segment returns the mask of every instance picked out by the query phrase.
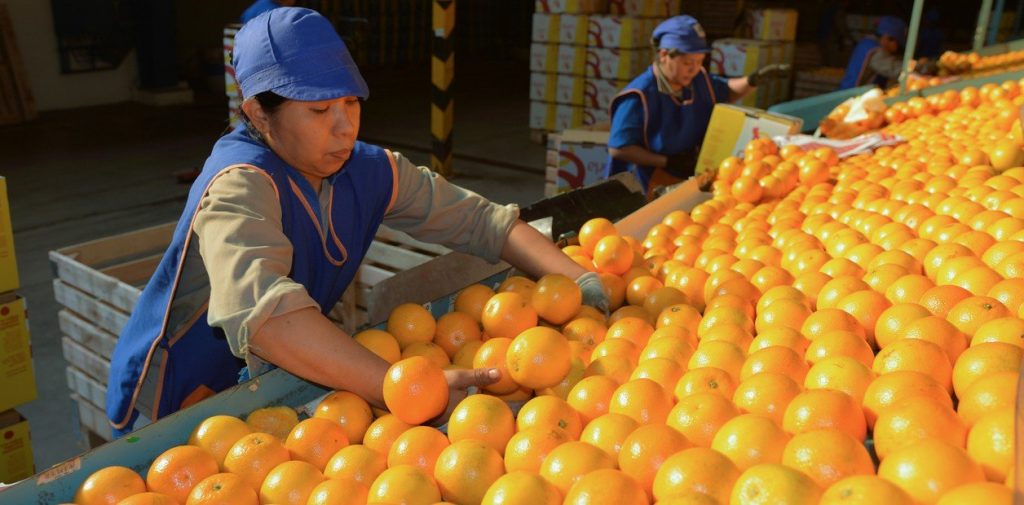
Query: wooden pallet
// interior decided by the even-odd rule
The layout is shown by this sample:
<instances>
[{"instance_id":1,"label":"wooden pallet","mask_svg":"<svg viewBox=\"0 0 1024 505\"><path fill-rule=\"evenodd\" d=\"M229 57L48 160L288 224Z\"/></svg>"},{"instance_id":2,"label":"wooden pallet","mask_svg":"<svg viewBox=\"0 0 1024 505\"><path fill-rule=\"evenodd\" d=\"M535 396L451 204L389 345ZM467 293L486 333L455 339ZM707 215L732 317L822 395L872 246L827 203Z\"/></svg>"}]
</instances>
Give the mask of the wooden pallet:
<instances>
[{"instance_id":1,"label":"wooden pallet","mask_svg":"<svg viewBox=\"0 0 1024 505\"><path fill-rule=\"evenodd\" d=\"M0 2L0 125L14 124L33 119L37 116L37 111L34 98L31 91L20 52L15 39L13 23L6 4Z\"/></svg>"}]
</instances>

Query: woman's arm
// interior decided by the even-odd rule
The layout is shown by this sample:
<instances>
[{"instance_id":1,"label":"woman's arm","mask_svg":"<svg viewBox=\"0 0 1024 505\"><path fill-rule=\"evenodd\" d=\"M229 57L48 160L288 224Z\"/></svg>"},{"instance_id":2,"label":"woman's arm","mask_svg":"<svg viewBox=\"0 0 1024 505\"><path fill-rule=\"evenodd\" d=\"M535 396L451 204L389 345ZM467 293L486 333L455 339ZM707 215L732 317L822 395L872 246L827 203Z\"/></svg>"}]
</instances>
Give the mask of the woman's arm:
<instances>
[{"instance_id":1,"label":"woman's arm","mask_svg":"<svg viewBox=\"0 0 1024 505\"><path fill-rule=\"evenodd\" d=\"M561 274L575 280L587 272L583 267L577 264L542 234L521 220L517 220L509 234L501 253L501 259L530 275L536 277L541 277L548 274Z\"/></svg>"},{"instance_id":2,"label":"woman's arm","mask_svg":"<svg viewBox=\"0 0 1024 505\"><path fill-rule=\"evenodd\" d=\"M612 158L643 166L663 168L667 165L668 156L658 154L639 145L628 145L617 148L609 147L609 153Z\"/></svg>"}]
</instances>

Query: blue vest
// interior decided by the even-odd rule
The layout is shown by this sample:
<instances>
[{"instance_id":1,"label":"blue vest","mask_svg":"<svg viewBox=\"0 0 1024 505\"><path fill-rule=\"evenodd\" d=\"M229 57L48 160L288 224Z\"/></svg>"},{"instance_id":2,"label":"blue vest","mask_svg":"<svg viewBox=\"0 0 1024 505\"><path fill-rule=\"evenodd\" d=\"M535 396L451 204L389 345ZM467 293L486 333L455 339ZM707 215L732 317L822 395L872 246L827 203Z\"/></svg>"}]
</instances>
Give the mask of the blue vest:
<instances>
[{"instance_id":1,"label":"blue vest","mask_svg":"<svg viewBox=\"0 0 1024 505\"><path fill-rule=\"evenodd\" d=\"M623 97L633 94L640 96L644 109L643 147L653 152L664 155L673 155L692 148L697 148L702 144L716 100L711 80L703 68L685 91L689 96L682 101L658 90L657 79L652 65L649 69L629 83L610 103L610 116L614 115ZM605 172L606 177L619 173L632 171L646 191L655 167L637 165L621 160L614 159L610 157Z\"/></svg>"},{"instance_id":2,"label":"blue vest","mask_svg":"<svg viewBox=\"0 0 1024 505\"><path fill-rule=\"evenodd\" d=\"M144 290L116 345L112 360L106 399L107 414L116 435L130 432L137 416L136 401L155 356L160 353L161 362L155 385L153 420L165 416L213 393L237 384L244 362L232 355L221 329L209 327L205 307L192 324L175 335L168 334L168 318L193 234L193 223L201 201L212 182L229 168L240 164L251 165L262 170L274 184L281 206L283 231L294 247L290 278L303 285L325 314L332 309L352 280L393 199L395 184L395 165L389 151L357 141L350 157L339 171L328 178L331 204L326 229L322 229L318 193L303 176L261 143L254 140L240 127L217 142L201 173L192 186L185 208L174 232L171 244Z\"/></svg>"},{"instance_id":3,"label":"blue vest","mask_svg":"<svg viewBox=\"0 0 1024 505\"><path fill-rule=\"evenodd\" d=\"M848 89L864 85L869 83L863 81L870 59L876 51L881 50L880 45L878 40L870 37L866 37L857 44L854 49L843 78L840 83L839 89ZM887 83L887 79L883 76L877 75L869 82L884 88Z\"/></svg>"}]
</instances>

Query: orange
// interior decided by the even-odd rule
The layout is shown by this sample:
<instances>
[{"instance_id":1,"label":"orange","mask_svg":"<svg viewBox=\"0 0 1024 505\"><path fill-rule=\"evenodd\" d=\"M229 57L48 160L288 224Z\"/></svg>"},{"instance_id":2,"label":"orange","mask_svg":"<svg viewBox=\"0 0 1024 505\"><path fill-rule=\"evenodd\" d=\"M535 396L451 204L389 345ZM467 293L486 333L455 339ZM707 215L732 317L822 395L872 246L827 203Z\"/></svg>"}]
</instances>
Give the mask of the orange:
<instances>
[{"instance_id":1,"label":"orange","mask_svg":"<svg viewBox=\"0 0 1024 505\"><path fill-rule=\"evenodd\" d=\"M108 466L93 473L80 485L75 494L73 502L77 505L101 505L116 504L127 497L147 491L146 483L139 474L126 467L120 466Z\"/></svg>"},{"instance_id":2,"label":"orange","mask_svg":"<svg viewBox=\"0 0 1024 505\"><path fill-rule=\"evenodd\" d=\"M926 398L944 406L952 408L952 401L948 393L939 383L929 376L920 372L906 371L899 371L880 376L873 381L866 390L863 402L864 411L869 427L873 427L880 413L912 398Z\"/></svg>"},{"instance_id":3,"label":"orange","mask_svg":"<svg viewBox=\"0 0 1024 505\"><path fill-rule=\"evenodd\" d=\"M243 437L233 445L225 458L224 467L227 471L241 476L254 491L258 491L267 474L276 466L290 459L289 451L281 441L266 433L253 433Z\"/></svg>"},{"instance_id":4,"label":"orange","mask_svg":"<svg viewBox=\"0 0 1024 505\"><path fill-rule=\"evenodd\" d=\"M405 423L414 425L422 423L439 415L445 410L448 402L448 384L444 374L440 367L420 355L399 361L391 366L386 374L383 386L383 396L389 411Z\"/></svg>"},{"instance_id":5,"label":"orange","mask_svg":"<svg viewBox=\"0 0 1024 505\"><path fill-rule=\"evenodd\" d=\"M186 445L173 447L159 455L152 463L147 473L146 480L146 488L150 491L164 494L181 503L186 502L189 494L200 481L219 472L218 464L214 457L206 450L195 446ZM127 476L130 486L134 476Z\"/></svg>"},{"instance_id":6,"label":"orange","mask_svg":"<svg viewBox=\"0 0 1024 505\"><path fill-rule=\"evenodd\" d=\"M801 391L800 385L787 376L774 373L764 373L755 375L740 383L733 394L732 401L736 408L742 413L749 413L763 415L782 425L785 412L791 402Z\"/></svg>"},{"instance_id":7,"label":"orange","mask_svg":"<svg viewBox=\"0 0 1024 505\"><path fill-rule=\"evenodd\" d=\"M649 502L644 496L641 486L633 478L618 470L612 469L600 469L587 474L574 484L566 495L565 503L598 505L602 504L645 505Z\"/></svg>"},{"instance_id":8,"label":"orange","mask_svg":"<svg viewBox=\"0 0 1024 505\"><path fill-rule=\"evenodd\" d=\"M311 492L308 500L307 505L354 505L366 503L369 490L367 485L363 483L347 480L328 479L316 486Z\"/></svg>"},{"instance_id":9,"label":"orange","mask_svg":"<svg viewBox=\"0 0 1024 505\"><path fill-rule=\"evenodd\" d=\"M684 338L672 337L664 337L652 340L642 349L639 359L641 363L647 360L660 359L668 359L684 367L694 352L693 346ZM657 330L663 334L667 334L666 329L676 330L676 327Z\"/></svg>"},{"instance_id":10,"label":"orange","mask_svg":"<svg viewBox=\"0 0 1024 505\"><path fill-rule=\"evenodd\" d=\"M835 307L852 315L865 330L866 339L872 345L875 341L875 328L880 315L891 305L884 295L872 290L863 290L846 295L838 301Z\"/></svg>"},{"instance_id":11,"label":"orange","mask_svg":"<svg viewBox=\"0 0 1024 505\"><path fill-rule=\"evenodd\" d=\"M1019 372L1024 349L1018 346L1002 343L984 343L969 348L963 352L953 368L952 375L953 388L958 398L965 394L968 388L977 380L990 374L1007 371Z\"/></svg>"},{"instance_id":12,"label":"orange","mask_svg":"<svg viewBox=\"0 0 1024 505\"><path fill-rule=\"evenodd\" d=\"M479 340L474 341L467 341L462 347L452 358L452 367L464 369L469 369L473 368L473 360L479 350L483 345L483 341Z\"/></svg>"},{"instance_id":13,"label":"orange","mask_svg":"<svg viewBox=\"0 0 1024 505\"><path fill-rule=\"evenodd\" d=\"M713 367L703 367L687 371L674 385L673 394L677 401L694 394L701 393L709 393L718 394L728 399L732 398L737 386L736 380L727 372L721 369Z\"/></svg>"},{"instance_id":14,"label":"orange","mask_svg":"<svg viewBox=\"0 0 1024 505\"><path fill-rule=\"evenodd\" d=\"M588 377L596 375L602 375L611 378L617 385L626 382L629 378L634 368L634 359L630 356L602 356L594 357L584 372L584 377ZM617 341L626 345L631 349L636 348L630 343L622 339ZM603 349L597 349L598 353ZM612 347L606 347L608 350Z\"/></svg>"},{"instance_id":15,"label":"orange","mask_svg":"<svg viewBox=\"0 0 1024 505\"><path fill-rule=\"evenodd\" d=\"M645 275L638 277L627 283L626 294L626 300L631 305L638 306L642 306L647 297L664 286L662 282L650 275Z\"/></svg>"},{"instance_id":16,"label":"orange","mask_svg":"<svg viewBox=\"0 0 1024 505\"><path fill-rule=\"evenodd\" d=\"M573 387L568 396L567 401L580 415L581 421L585 425L595 418L605 414L609 411L612 396L619 385L614 379L603 376L590 376L581 380Z\"/></svg>"},{"instance_id":17,"label":"orange","mask_svg":"<svg viewBox=\"0 0 1024 505\"><path fill-rule=\"evenodd\" d=\"M324 476L330 479L352 481L368 486L372 483L375 478L387 468L387 460L386 455L362 445L350 445L340 450L332 456L324 470Z\"/></svg>"},{"instance_id":18,"label":"orange","mask_svg":"<svg viewBox=\"0 0 1024 505\"><path fill-rule=\"evenodd\" d=\"M259 505L258 494L239 476L229 473L219 473L206 478L194 487L187 500L187 505L218 505L222 504L241 505Z\"/></svg>"},{"instance_id":19,"label":"orange","mask_svg":"<svg viewBox=\"0 0 1024 505\"><path fill-rule=\"evenodd\" d=\"M532 295L536 288L536 283L530 279L520 276L510 276L498 286L497 293L512 292L520 295L525 300L529 301L532 297ZM481 314L481 323L483 322L483 318ZM487 307L485 302L484 307Z\"/></svg>"},{"instance_id":20,"label":"orange","mask_svg":"<svg viewBox=\"0 0 1024 505\"><path fill-rule=\"evenodd\" d=\"M957 358L967 346L967 337L949 322L935 316L928 316L914 320L904 327L902 333L902 338L923 340L931 342L943 349L952 364Z\"/></svg>"},{"instance_id":21,"label":"orange","mask_svg":"<svg viewBox=\"0 0 1024 505\"><path fill-rule=\"evenodd\" d=\"M558 446L548 454L541 466L540 475L563 494L568 493L569 489L586 474L596 470L615 467L615 460L602 449L581 441L571 441Z\"/></svg>"},{"instance_id":22,"label":"orange","mask_svg":"<svg viewBox=\"0 0 1024 505\"><path fill-rule=\"evenodd\" d=\"M678 493L694 491L709 495L720 503L728 503L730 492L740 473L736 466L725 456L709 448L696 447L683 450L669 457L657 472L653 484L653 493L656 500L660 501Z\"/></svg>"},{"instance_id":23,"label":"orange","mask_svg":"<svg viewBox=\"0 0 1024 505\"><path fill-rule=\"evenodd\" d=\"M803 302L790 299L780 299L769 304L763 311L758 313L755 322L755 327L758 334L775 328L788 328L800 330L805 321L811 314L809 307Z\"/></svg>"},{"instance_id":24,"label":"orange","mask_svg":"<svg viewBox=\"0 0 1024 505\"><path fill-rule=\"evenodd\" d=\"M321 472L312 465L303 461L288 461L278 465L271 470L260 487L259 496L261 503L269 504L270 503L286 505L305 505L314 488L315 488L326 479Z\"/></svg>"},{"instance_id":25,"label":"orange","mask_svg":"<svg viewBox=\"0 0 1024 505\"><path fill-rule=\"evenodd\" d=\"M863 363L853 358L846 356L833 356L821 360L814 364L807 373L804 383L805 388L809 390L816 389L829 389L843 392L849 395L859 403L863 398L867 388L874 378L872 371Z\"/></svg>"},{"instance_id":26,"label":"orange","mask_svg":"<svg viewBox=\"0 0 1024 505\"><path fill-rule=\"evenodd\" d=\"M339 423L345 432L349 443L355 444L362 443L364 435L373 420L373 413L369 405L362 397L347 391L336 391L326 396L318 405L312 417L328 419Z\"/></svg>"},{"instance_id":27,"label":"orange","mask_svg":"<svg viewBox=\"0 0 1024 505\"><path fill-rule=\"evenodd\" d=\"M624 414L632 418L642 425L664 422L672 405L672 398L671 393L666 391L663 387L653 380L640 378L625 383L618 387L612 395L609 412Z\"/></svg>"},{"instance_id":28,"label":"orange","mask_svg":"<svg viewBox=\"0 0 1024 505\"><path fill-rule=\"evenodd\" d=\"M990 321L1012 315L998 300L984 296L973 296L959 302L951 308L945 318L969 337L973 336L981 326Z\"/></svg>"},{"instance_id":29,"label":"orange","mask_svg":"<svg viewBox=\"0 0 1024 505\"><path fill-rule=\"evenodd\" d=\"M682 434L663 424L653 424L640 427L633 431L624 441L618 455L618 465L622 472L636 480L646 494L648 499L653 499L653 487L654 479L658 470L666 460L674 454L687 448L691 445Z\"/></svg>"},{"instance_id":30,"label":"orange","mask_svg":"<svg viewBox=\"0 0 1024 505\"><path fill-rule=\"evenodd\" d=\"M386 414L373 421L365 433L363 444L367 447L376 451L385 456L389 453L391 447L396 439L404 432L411 428L413 425L401 421L398 417L393 414Z\"/></svg>"},{"instance_id":31,"label":"orange","mask_svg":"<svg viewBox=\"0 0 1024 505\"><path fill-rule=\"evenodd\" d=\"M987 296L991 297L1001 302L1013 314L1017 314L1021 306L1024 305L1024 279L1007 279L1000 282L993 286L987 294Z\"/></svg>"},{"instance_id":32,"label":"orange","mask_svg":"<svg viewBox=\"0 0 1024 505\"><path fill-rule=\"evenodd\" d=\"M764 463L752 467L743 472L737 479L731 494L731 503L786 503L803 504L817 503L821 495L822 491L811 478L803 473L780 464Z\"/></svg>"},{"instance_id":33,"label":"orange","mask_svg":"<svg viewBox=\"0 0 1024 505\"><path fill-rule=\"evenodd\" d=\"M878 469L878 476L895 484L909 494L917 503L928 504L936 503L943 494L961 485L984 480L984 474L979 465L970 459L966 451L941 440L933 439L924 439L904 447L890 454L881 464Z\"/></svg>"},{"instance_id":34,"label":"orange","mask_svg":"<svg viewBox=\"0 0 1024 505\"><path fill-rule=\"evenodd\" d=\"M469 395L461 401L452 412L448 422L448 437L452 443L462 440L469 439L478 440L495 449L503 452L508 441L515 432L515 421L514 416L507 403L496 397L484 394Z\"/></svg>"},{"instance_id":35,"label":"orange","mask_svg":"<svg viewBox=\"0 0 1024 505\"><path fill-rule=\"evenodd\" d=\"M500 380L484 387L485 391L500 395L509 394L519 389L519 385L512 377L507 367L507 356L513 339L500 337L502 338L491 338L485 341L475 355L472 362L472 368L497 368L500 373Z\"/></svg>"},{"instance_id":36,"label":"orange","mask_svg":"<svg viewBox=\"0 0 1024 505\"><path fill-rule=\"evenodd\" d=\"M782 455L782 464L800 471L808 475L823 489L828 487L844 478L859 475L874 475L874 467L871 457L862 443L848 434L834 429L821 429L797 434L787 443Z\"/></svg>"},{"instance_id":37,"label":"orange","mask_svg":"<svg viewBox=\"0 0 1024 505\"><path fill-rule=\"evenodd\" d=\"M662 329L668 327L677 327L687 332L691 335L695 335L702 319L702 315L697 309L690 305L684 304L676 304L665 308L660 313L656 322L656 329Z\"/></svg>"},{"instance_id":38,"label":"orange","mask_svg":"<svg viewBox=\"0 0 1024 505\"><path fill-rule=\"evenodd\" d=\"M582 294L578 285L571 279L564 275L558 274L547 274L540 279L530 301L538 316L553 324L564 324L580 311L582 300Z\"/></svg>"},{"instance_id":39,"label":"orange","mask_svg":"<svg viewBox=\"0 0 1024 505\"><path fill-rule=\"evenodd\" d=\"M515 421L516 425L516 430L520 432L532 428L557 428L565 431L568 436L574 440L579 439L583 426L579 413L563 399L552 396L538 396L528 401L519 411Z\"/></svg>"},{"instance_id":40,"label":"orange","mask_svg":"<svg viewBox=\"0 0 1024 505\"><path fill-rule=\"evenodd\" d=\"M294 426L298 424L298 416L295 410L286 406L279 406L277 407L266 407L255 410L246 417L246 423L252 432L260 432L270 434L280 440L284 440Z\"/></svg>"},{"instance_id":41,"label":"orange","mask_svg":"<svg viewBox=\"0 0 1024 505\"><path fill-rule=\"evenodd\" d=\"M433 343L443 349L449 358L453 358L462 347L469 341L481 341L481 331L478 320L474 319L471 315L457 310L440 317L437 321Z\"/></svg>"},{"instance_id":42,"label":"orange","mask_svg":"<svg viewBox=\"0 0 1024 505\"><path fill-rule=\"evenodd\" d=\"M605 340L616 339L624 339L629 341L641 348L647 344L655 329L649 322L643 319L635 317L624 317L611 324L605 336Z\"/></svg>"},{"instance_id":43,"label":"orange","mask_svg":"<svg viewBox=\"0 0 1024 505\"><path fill-rule=\"evenodd\" d=\"M937 505L949 505L983 503L988 504L1011 505L1014 500L1013 491L1006 485L989 482L977 483L966 484L949 491L942 496L937 503Z\"/></svg>"},{"instance_id":44,"label":"orange","mask_svg":"<svg viewBox=\"0 0 1024 505\"><path fill-rule=\"evenodd\" d=\"M562 330L563 335L570 341L575 341L580 342L583 348L587 351L591 351L604 340L607 332L607 328L604 323L588 318L580 318L567 323Z\"/></svg>"},{"instance_id":45,"label":"orange","mask_svg":"<svg viewBox=\"0 0 1024 505\"><path fill-rule=\"evenodd\" d=\"M872 365L875 356L870 346L864 338L850 331L838 330L827 332L819 336L809 345L805 354L805 358L808 363L814 364L829 357L842 356L850 357L869 367Z\"/></svg>"},{"instance_id":46,"label":"orange","mask_svg":"<svg viewBox=\"0 0 1024 505\"><path fill-rule=\"evenodd\" d=\"M932 313L922 306L912 302L904 302L891 305L880 314L874 330L876 342L879 348L884 348L892 342L903 335L906 327L916 320L928 316Z\"/></svg>"},{"instance_id":47,"label":"orange","mask_svg":"<svg viewBox=\"0 0 1024 505\"><path fill-rule=\"evenodd\" d=\"M402 349L416 342L431 342L435 333L436 323L432 315L422 306L411 303L405 303L393 309L387 320L387 332L394 336Z\"/></svg>"},{"instance_id":48,"label":"orange","mask_svg":"<svg viewBox=\"0 0 1024 505\"><path fill-rule=\"evenodd\" d=\"M401 359L407 359L416 356L421 356L426 358L438 367L443 368L448 367L451 363L446 351L432 342L416 342L404 348L401 354Z\"/></svg>"},{"instance_id":49,"label":"orange","mask_svg":"<svg viewBox=\"0 0 1024 505\"><path fill-rule=\"evenodd\" d=\"M759 350L749 355L743 365L740 376L741 381L759 373L772 372L786 375L799 382L803 380L807 373L808 366L803 357L792 349L778 346L774 346Z\"/></svg>"},{"instance_id":50,"label":"orange","mask_svg":"<svg viewBox=\"0 0 1024 505\"><path fill-rule=\"evenodd\" d=\"M952 369L946 352L936 344L928 341L917 339L899 339L888 346L877 354L871 368L876 374L881 375L898 371L914 371L923 373L933 378L948 391L952 391Z\"/></svg>"},{"instance_id":51,"label":"orange","mask_svg":"<svg viewBox=\"0 0 1024 505\"><path fill-rule=\"evenodd\" d=\"M625 414L615 413L608 413L588 423L581 434L580 440L596 447L608 454L615 462L626 438L641 425L638 422Z\"/></svg>"},{"instance_id":52,"label":"orange","mask_svg":"<svg viewBox=\"0 0 1024 505\"><path fill-rule=\"evenodd\" d=\"M630 305L626 305L613 312L608 318L607 323L611 325L625 318L637 318L646 321L650 324L654 323L653 318L643 307Z\"/></svg>"},{"instance_id":53,"label":"orange","mask_svg":"<svg viewBox=\"0 0 1024 505\"><path fill-rule=\"evenodd\" d=\"M706 343L716 341L731 343L735 345L742 350L748 348L753 340L753 333L738 324L726 322L722 322L717 324L713 327L705 332L699 342Z\"/></svg>"},{"instance_id":54,"label":"orange","mask_svg":"<svg viewBox=\"0 0 1024 505\"><path fill-rule=\"evenodd\" d=\"M800 330L802 334L812 341L824 334L833 331L841 330L855 333L862 338L866 337L865 329L855 317L846 312L836 308L820 308L806 318Z\"/></svg>"},{"instance_id":55,"label":"orange","mask_svg":"<svg viewBox=\"0 0 1024 505\"><path fill-rule=\"evenodd\" d=\"M922 275L910 274L901 277L885 288L884 294L889 301L894 304L901 303L917 303L928 289L935 287L935 284L929 279Z\"/></svg>"},{"instance_id":56,"label":"orange","mask_svg":"<svg viewBox=\"0 0 1024 505\"><path fill-rule=\"evenodd\" d=\"M117 502L117 505L181 505L172 498L162 493L150 492L144 492L142 493L136 494Z\"/></svg>"},{"instance_id":57,"label":"orange","mask_svg":"<svg viewBox=\"0 0 1024 505\"><path fill-rule=\"evenodd\" d=\"M859 404L849 395L839 391L821 389L819 390L809 390L799 394L790 402L785 412L782 425L785 430L793 435L819 429L837 429L861 441L866 439L866 423L863 412Z\"/></svg>"},{"instance_id":58,"label":"orange","mask_svg":"<svg viewBox=\"0 0 1024 505\"><path fill-rule=\"evenodd\" d=\"M537 427L520 430L510 439L504 450L504 464L506 472L525 471L535 473L539 471L545 457L554 449L564 443L572 440L564 430L556 427Z\"/></svg>"},{"instance_id":59,"label":"orange","mask_svg":"<svg viewBox=\"0 0 1024 505\"><path fill-rule=\"evenodd\" d=\"M483 310L486 303L495 293L491 288L482 284L473 284L460 291L456 296L454 302L454 311L466 314L472 317L475 322L480 323Z\"/></svg>"},{"instance_id":60,"label":"orange","mask_svg":"<svg viewBox=\"0 0 1024 505\"><path fill-rule=\"evenodd\" d=\"M435 462L443 450L450 445L449 439L442 433L434 428L426 426L416 426L404 432L396 439L389 452L387 457L389 469L399 465L411 465L423 470L429 475L433 475Z\"/></svg>"},{"instance_id":61,"label":"orange","mask_svg":"<svg viewBox=\"0 0 1024 505\"><path fill-rule=\"evenodd\" d=\"M913 501L907 493L895 485L874 475L856 475L839 480L826 489L821 498L820 505L912 505Z\"/></svg>"},{"instance_id":62,"label":"orange","mask_svg":"<svg viewBox=\"0 0 1024 505\"><path fill-rule=\"evenodd\" d=\"M1001 408L1016 405L1018 372L1007 371L989 374L974 381L958 399L957 412L969 429L985 415Z\"/></svg>"},{"instance_id":63,"label":"orange","mask_svg":"<svg viewBox=\"0 0 1024 505\"><path fill-rule=\"evenodd\" d=\"M485 505L562 505L562 498L558 489L544 478L535 473L520 471L511 471L496 480L487 491L481 503Z\"/></svg>"},{"instance_id":64,"label":"orange","mask_svg":"<svg viewBox=\"0 0 1024 505\"><path fill-rule=\"evenodd\" d=\"M509 373L514 381L522 386L533 389L540 389L555 386L568 374L571 364L571 357L567 339L557 331L544 327L536 327L525 330L513 339L506 354L506 363Z\"/></svg>"},{"instance_id":65,"label":"orange","mask_svg":"<svg viewBox=\"0 0 1024 505\"><path fill-rule=\"evenodd\" d=\"M740 326L752 334L755 329L753 320L740 309L732 307L717 307L715 308L708 308L705 312L697 331L698 337L702 337L714 327L723 323L732 323Z\"/></svg>"},{"instance_id":66,"label":"orange","mask_svg":"<svg viewBox=\"0 0 1024 505\"><path fill-rule=\"evenodd\" d=\"M781 463L783 451L790 437L772 420L764 416L753 414L742 414L731 419L721 426L712 441L711 448L728 457L737 467L741 471L760 463Z\"/></svg>"},{"instance_id":67,"label":"orange","mask_svg":"<svg viewBox=\"0 0 1024 505\"><path fill-rule=\"evenodd\" d=\"M802 335L799 330L795 330L790 328L776 328L759 334L751 343L748 349L748 353L752 353L758 350L770 347L777 346L789 348L803 355L806 351L811 342Z\"/></svg>"},{"instance_id":68,"label":"orange","mask_svg":"<svg viewBox=\"0 0 1024 505\"><path fill-rule=\"evenodd\" d=\"M913 397L891 405L881 410L873 428L873 434L876 452L881 460L898 449L925 438L933 438L942 440L958 447L963 447L967 436L967 428L949 404L926 397Z\"/></svg>"},{"instance_id":69,"label":"orange","mask_svg":"<svg viewBox=\"0 0 1024 505\"><path fill-rule=\"evenodd\" d=\"M189 444L206 449L215 459L222 470L224 458L232 446L241 438L252 432L247 424L236 417L224 415L217 415L206 419L195 428L189 438Z\"/></svg>"},{"instance_id":70,"label":"orange","mask_svg":"<svg viewBox=\"0 0 1024 505\"><path fill-rule=\"evenodd\" d=\"M491 485L505 473L504 464L501 456L494 448L475 440L461 440L444 449L437 460L433 476L444 500L456 503L479 503Z\"/></svg>"},{"instance_id":71,"label":"orange","mask_svg":"<svg viewBox=\"0 0 1024 505\"><path fill-rule=\"evenodd\" d=\"M420 468L410 465L400 465L386 470L379 475L370 487L368 503L399 503L413 505L429 505L441 501L441 494L433 478L426 472Z\"/></svg>"},{"instance_id":72,"label":"orange","mask_svg":"<svg viewBox=\"0 0 1024 505\"><path fill-rule=\"evenodd\" d=\"M620 276L625 273L631 268L634 258L634 251L630 245L622 238L618 236L606 236L598 241L594 249L593 256L595 265L599 272Z\"/></svg>"},{"instance_id":73,"label":"orange","mask_svg":"<svg viewBox=\"0 0 1024 505\"><path fill-rule=\"evenodd\" d=\"M1014 462L1015 452L1015 412L1013 406L1004 406L984 415L976 422L967 438L967 450L972 459L980 465L988 480L1001 483L1006 480L1009 471Z\"/></svg>"},{"instance_id":74,"label":"orange","mask_svg":"<svg viewBox=\"0 0 1024 505\"><path fill-rule=\"evenodd\" d=\"M607 339L596 347L590 356L592 363L602 358L623 359L628 363L626 373L628 374L638 361L641 348L629 340L617 338L612 339Z\"/></svg>"},{"instance_id":75,"label":"orange","mask_svg":"<svg viewBox=\"0 0 1024 505\"><path fill-rule=\"evenodd\" d=\"M708 367L713 367L721 369L727 372L736 380L740 377L741 370L746 359L744 352L741 348L734 344L722 341L708 341L700 344L688 362L688 369L694 369Z\"/></svg>"},{"instance_id":76,"label":"orange","mask_svg":"<svg viewBox=\"0 0 1024 505\"><path fill-rule=\"evenodd\" d=\"M648 295L644 300L642 306L646 310L653 316L658 316L667 308L688 303L686 295L681 291L673 287L666 286L655 290Z\"/></svg>"},{"instance_id":77,"label":"orange","mask_svg":"<svg viewBox=\"0 0 1024 505\"><path fill-rule=\"evenodd\" d=\"M970 292L958 286L946 285L944 286L937 286L924 292L918 302L936 316L945 318L951 308L961 301L972 296Z\"/></svg>"},{"instance_id":78,"label":"orange","mask_svg":"<svg viewBox=\"0 0 1024 505\"><path fill-rule=\"evenodd\" d=\"M551 395L559 398L566 399L572 388L584 377L586 370L586 366L583 360L584 356L577 354L572 361L569 372L563 380L558 384L550 388L547 388L537 391L537 395Z\"/></svg>"},{"instance_id":79,"label":"orange","mask_svg":"<svg viewBox=\"0 0 1024 505\"><path fill-rule=\"evenodd\" d=\"M323 471L331 457L337 452L348 445L348 439L344 429L338 422L319 417L313 417L300 422L292 431L285 442L285 446L289 451L291 459L304 461L311 464L319 470Z\"/></svg>"},{"instance_id":80,"label":"orange","mask_svg":"<svg viewBox=\"0 0 1024 505\"><path fill-rule=\"evenodd\" d=\"M972 346L988 342L1001 342L1024 347L1024 320L1012 316L992 320L979 327L970 342Z\"/></svg>"},{"instance_id":81,"label":"orange","mask_svg":"<svg viewBox=\"0 0 1024 505\"><path fill-rule=\"evenodd\" d=\"M537 326L538 314L528 300L513 292L499 292L490 299L485 305L482 317L482 323L484 331L491 339L498 338L513 338L526 329Z\"/></svg>"},{"instance_id":82,"label":"orange","mask_svg":"<svg viewBox=\"0 0 1024 505\"><path fill-rule=\"evenodd\" d=\"M401 359L401 350L397 340L390 334L385 331L377 329L367 329L356 334L354 338L358 343L389 363L393 363Z\"/></svg>"},{"instance_id":83,"label":"orange","mask_svg":"<svg viewBox=\"0 0 1024 505\"><path fill-rule=\"evenodd\" d=\"M578 236L580 245L587 254L592 255L599 241L603 238L609 236L617 236L618 234L614 224L610 220L603 218L593 218L584 223L580 228Z\"/></svg>"},{"instance_id":84,"label":"orange","mask_svg":"<svg viewBox=\"0 0 1024 505\"><path fill-rule=\"evenodd\" d=\"M719 502L714 498L706 494L696 491L685 491L673 494L667 498L657 501L658 505L719 505Z\"/></svg>"},{"instance_id":85,"label":"orange","mask_svg":"<svg viewBox=\"0 0 1024 505\"><path fill-rule=\"evenodd\" d=\"M683 398L669 411L666 423L681 433L694 445L700 447L710 447L715 435L726 422L740 414L739 410L730 400L719 394L706 392L692 394Z\"/></svg>"}]
</instances>

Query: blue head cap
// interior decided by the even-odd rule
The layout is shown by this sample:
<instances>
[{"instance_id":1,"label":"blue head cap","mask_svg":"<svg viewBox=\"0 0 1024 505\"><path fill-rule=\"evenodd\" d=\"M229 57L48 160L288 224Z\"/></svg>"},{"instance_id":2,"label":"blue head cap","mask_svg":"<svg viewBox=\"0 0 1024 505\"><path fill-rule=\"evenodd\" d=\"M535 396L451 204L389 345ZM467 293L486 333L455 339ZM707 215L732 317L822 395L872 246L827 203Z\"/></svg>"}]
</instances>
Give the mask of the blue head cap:
<instances>
[{"instance_id":1,"label":"blue head cap","mask_svg":"<svg viewBox=\"0 0 1024 505\"><path fill-rule=\"evenodd\" d=\"M657 26L652 34L652 40L659 49L674 49L684 53L709 53L710 49L707 43L704 30L696 19L688 15L680 15L668 19Z\"/></svg>"},{"instance_id":2,"label":"blue head cap","mask_svg":"<svg viewBox=\"0 0 1024 505\"><path fill-rule=\"evenodd\" d=\"M905 44L907 33L907 27L903 20L897 17L891 16L884 16L880 18L876 31L879 35L883 35L891 37L895 39L901 44Z\"/></svg>"}]
</instances>

